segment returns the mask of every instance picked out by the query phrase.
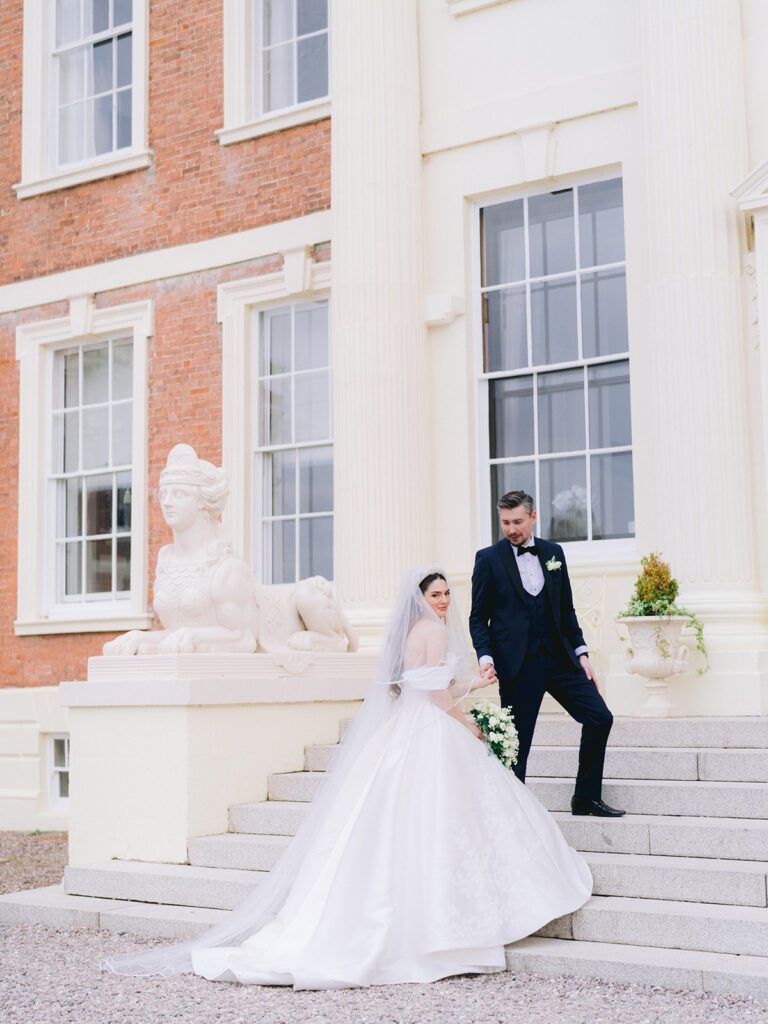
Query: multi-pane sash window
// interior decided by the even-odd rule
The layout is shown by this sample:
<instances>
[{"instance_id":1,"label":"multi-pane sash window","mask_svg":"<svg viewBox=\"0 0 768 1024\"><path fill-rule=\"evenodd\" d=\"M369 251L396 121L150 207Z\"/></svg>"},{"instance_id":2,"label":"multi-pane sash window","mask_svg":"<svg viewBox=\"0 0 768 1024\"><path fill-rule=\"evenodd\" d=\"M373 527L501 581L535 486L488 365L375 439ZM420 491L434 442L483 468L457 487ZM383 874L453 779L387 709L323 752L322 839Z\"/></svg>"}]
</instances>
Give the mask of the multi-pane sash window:
<instances>
[{"instance_id":1,"label":"multi-pane sash window","mask_svg":"<svg viewBox=\"0 0 768 1024\"><path fill-rule=\"evenodd\" d=\"M50 735L48 746L49 804L51 808L62 808L68 806L69 794L69 774L70 740L68 735Z\"/></svg>"},{"instance_id":2,"label":"multi-pane sash window","mask_svg":"<svg viewBox=\"0 0 768 1024\"><path fill-rule=\"evenodd\" d=\"M55 6L52 77L56 99L55 104L56 163L59 167L78 163L130 147L132 142L132 0L50 0Z\"/></svg>"},{"instance_id":3,"label":"multi-pane sash window","mask_svg":"<svg viewBox=\"0 0 768 1024\"><path fill-rule=\"evenodd\" d=\"M333 457L330 415L330 376L328 302L322 301L280 307L260 313L257 389L258 427L255 479L261 480L262 510L260 529L264 583L286 583L318 574L333 579Z\"/></svg>"},{"instance_id":4,"label":"multi-pane sash window","mask_svg":"<svg viewBox=\"0 0 768 1024\"><path fill-rule=\"evenodd\" d=\"M622 181L613 179L486 206L480 211L483 338L483 375L488 391L488 446L493 522L497 497L512 489L523 489L535 497L539 518L538 533L556 541L601 540L634 536L634 513Z\"/></svg>"},{"instance_id":5,"label":"multi-pane sash window","mask_svg":"<svg viewBox=\"0 0 768 1024\"><path fill-rule=\"evenodd\" d=\"M327 97L329 81L329 37L328 0L255 0L256 58L255 80L256 84L255 108L257 116Z\"/></svg>"},{"instance_id":6,"label":"multi-pane sash window","mask_svg":"<svg viewBox=\"0 0 768 1024\"><path fill-rule=\"evenodd\" d=\"M130 596L131 527L133 346L131 341L118 339L58 352L54 360L53 413L53 471L51 475L55 518L55 556L56 602L110 601Z\"/></svg>"}]
</instances>

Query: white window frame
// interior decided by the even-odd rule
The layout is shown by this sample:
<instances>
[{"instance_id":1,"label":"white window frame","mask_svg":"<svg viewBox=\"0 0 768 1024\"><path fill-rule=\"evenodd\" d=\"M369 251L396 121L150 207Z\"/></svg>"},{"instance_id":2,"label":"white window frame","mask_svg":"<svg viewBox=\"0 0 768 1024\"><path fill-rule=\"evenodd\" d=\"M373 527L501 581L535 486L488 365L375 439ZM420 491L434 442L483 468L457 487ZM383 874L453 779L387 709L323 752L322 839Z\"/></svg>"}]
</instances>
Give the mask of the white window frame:
<instances>
[{"instance_id":1,"label":"white window frame","mask_svg":"<svg viewBox=\"0 0 768 1024\"><path fill-rule=\"evenodd\" d=\"M56 733L47 735L46 759L48 804L49 810L60 811L68 811L70 804L70 797L61 797L57 780L59 775L65 771L70 776L70 738L68 733ZM56 767L54 753L56 740L65 740L66 766L62 767Z\"/></svg>"},{"instance_id":2,"label":"white window frame","mask_svg":"<svg viewBox=\"0 0 768 1024\"><path fill-rule=\"evenodd\" d=\"M300 524L303 519L335 517L335 500L331 510L317 513L300 513L298 503L300 499L299 490L297 485L297 506L294 514L285 516L266 516L263 511L264 505L264 464L267 457L281 451L293 451L298 458L301 451L322 447L333 447L332 375L330 344L331 339L330 304L327 295L313 295L302 298L294 297L288 300L252 309L252 335L253 339L251 409L259 400L259 382L264 379L259 373L258 369L262 346L264 342L262 314L275 310L291 309L292 315L312 303L325 302L328 314L329 342L328 367L329 432L327 437L305 441L293 441L284 444L264 445L259 444L260 424L256 419L252 424L252 463L257 467L253 473L253 484L254 496L251 528L253 535L253 569L258 579L263 583L272 584L271 569L265 556L264 543L264 529L267 522L274 522L287 518L295 521L296 541L296 579L279 582L298 582L300 563ZM281 375L295 378L297 370ZM263 416L264 410L259 407L259 414ZM329 579L334 580L333 570ZM292 411L295 417L295 404Z\"/></svg>"},{"instance_id":3,"label":"white window frame","mask_svg":"<svg viewBox=\"0 0 768 1024\"><path fill-rule=\"evenodd\" d=\"M493 543L494 535L490 514L492 493L490 467L489 416L489 379L508 376L504 373L486 372L483 361L483 339L481 258L480 211L484 208L520 199L535 197L553 189L568 189L623 177L622 168L618 167L600 174L582 175L554 183L549 187L536 186L511 190L504 194L475 200L472 204L472 242L471 246L475 348L476 403L478 428L477 443L479 474L478 499L478 522L480 526L480 543L486 545ZM559 541L569 559L575 562L591 559L634 561L637 557L636 528L635 535L627 538L609 539L595 539L584 541ZM631 360L631 325L627 323L630 338L628 352L588 359L589 364ZM582 359L570 364L553 364L545 370L540 367L528 369L529 374L552 371L573 366L583 368L586 362ZM630 451L635 452L634 436ZM633 458L633 470L636 475L636 465ZM635 509L637 501L635 487Z\"/></svg>"},{"instance_id":4,"label":"white window frame","mask_svg":"<svg viewBox=\"0 0 768 1024\"><path fill-rule=\"evenodd\" d=\"M147 527L147 363L148 339L153 335L153 302L148 300L98 309L89 295L70 299L68 316L19 326L16 332L16 352L20 373L19 436L18 565L17 619L14 624L16 635L109 631L151 627L152 617L148 610ZM119 336L133 339L133 359L131 586L129 599L58 604L55 591L54 540L51 530L53 493L47 477L52 455L51 404L54 354L60 349Z\"/></svg>"},{"instance_id":5,"label":"white window frame","mask_svg":"<svg viewBox=\"0 0 768 1024\"><path fill-rule=\"evenodd\" d=\"M269 307L308 300L330 298L331 261L312 262L311 246L307 244L282 251L283 266L279 271L221 285L218 289L218 319L222 324L222 462L230 481L230 496L222 518L235 547L253 567L258 579L262 580L261 545L254 544L254 511L263 507L260 479L254 480L252 439L254 430L252 392L254 340L253 334L258 312Z\"/></svg>"},{"instance_id":6,"label":"white window frame","mask_svg":"<svg viewBox=\"0 0 768 1024\"><path fill-rule=\"evenodd\" d=\"M224 0L223 40L224 98L224 125L216 133L221 145L226 145L278 131L297 125L312 123L329 117L331 113L330 50L332 45L331 32L331 0L329 0L329 95L287 108L261 114L256 108L256 58L255 8L262 0Z\"/></svg>"},{"instance_id":7,"label":"white window frame","mask_svg":"<svg viewBox=\"0 0 768 1024\"><path fill-rule=\"evenodd\" d=\"M22 173L20 182L13 186L18 199L22 199L105 177L112 176L150 166L153 157L148 147L147 109L149 56L148 37L149 0L133 0L132 45L132 143L130 147L92 158L75 166L58 169L55 149L57 134L55 127L55 83L51 81L53 16L52 0L24 0L23 43Z\"/></svg>"}]
</instances>

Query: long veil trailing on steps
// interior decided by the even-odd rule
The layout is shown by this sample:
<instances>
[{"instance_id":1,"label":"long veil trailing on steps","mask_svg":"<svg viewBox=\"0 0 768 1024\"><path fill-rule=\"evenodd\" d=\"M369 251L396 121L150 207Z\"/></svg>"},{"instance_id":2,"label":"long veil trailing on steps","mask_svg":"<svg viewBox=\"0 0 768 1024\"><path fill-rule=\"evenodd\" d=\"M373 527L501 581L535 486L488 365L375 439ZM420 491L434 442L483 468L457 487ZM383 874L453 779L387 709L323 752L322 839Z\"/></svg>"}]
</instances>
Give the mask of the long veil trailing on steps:
<instances>
[{"instance_id":1,"label":"long veil trailing on steps","mask_svg":"<svg viewBox=\"0 0 768 1024\"><path fill-rule=\"evenodd\" d=\"M371 685L362 705L334 755L322 785L312 802L293 839L276 865L254 891L220 924L190 940L148 951L113 956L103 961L102 966L112 973L132 976L171 975L193 972L192 953L197 950L238 946L274 919L284 904L307 853L322 854L317 841L324 821L354 763L371 738L393 712L395 701L393 687L403 680L405 643L413 626L423 617L440 620L426 604L418 583L432 572L444 572L438 566L425 566L411 570L403 581L394 606L392 617ZM473 672L473 660L466 643L459 615L452 602L446 616L447 649L445 659L455 659L454 682L445 698L453 704L467 693Z\"/></svg>"}]
</instances>

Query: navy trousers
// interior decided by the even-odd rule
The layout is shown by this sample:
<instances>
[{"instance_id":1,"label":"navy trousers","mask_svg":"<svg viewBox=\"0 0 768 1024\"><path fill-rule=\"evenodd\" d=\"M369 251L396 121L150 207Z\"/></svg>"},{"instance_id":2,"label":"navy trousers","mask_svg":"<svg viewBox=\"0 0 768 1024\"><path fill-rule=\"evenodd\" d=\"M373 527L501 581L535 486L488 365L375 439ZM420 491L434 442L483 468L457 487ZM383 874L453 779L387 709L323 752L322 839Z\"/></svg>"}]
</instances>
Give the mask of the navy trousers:
<instances>
[{"instance_id":1,"label":"navy trousers","mask_svg":"<svg viewBox=\"0 0 768 1024\"><path fill-rule=\"evenodd\" d=\"M519 755L514 770L520 781L525 782L527 762L537 717L545 692L549 692L582 727L575 795L591 799L600 799L606 745L614 717L593 683L581 669L577 669L564 656L552 655L541 648L535 654L527 655L519 673L513 680L501 680L499 684L501 703L512 711L519 738Z\"/></svg>"}]
</instances>

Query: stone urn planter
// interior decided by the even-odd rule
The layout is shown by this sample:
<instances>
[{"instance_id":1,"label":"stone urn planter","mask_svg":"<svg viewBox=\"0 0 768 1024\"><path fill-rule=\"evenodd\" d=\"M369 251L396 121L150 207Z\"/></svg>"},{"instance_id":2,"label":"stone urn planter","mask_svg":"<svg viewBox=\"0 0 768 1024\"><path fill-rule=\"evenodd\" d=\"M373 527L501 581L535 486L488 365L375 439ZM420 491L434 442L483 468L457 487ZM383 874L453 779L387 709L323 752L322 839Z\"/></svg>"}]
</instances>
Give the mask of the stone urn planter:
<instances>
[{"instance_id":1,"label":"stone urn planter","mask_svg":"<svg viewBox=\"0 0 768 1024\"><path fill-rule=\"evenodd\" d=\"M674 713L674 707L667 694L669 676L685 671L688 664L689 648L679 640L683 626L690 623L689 617L684 615L666 616L621 616L616 621L627 627L629 635L629 647L625 653L625 666L627 671L645 677L648 697L637 713L640 717L668 717Z\"/></svg>"}]
</instances>

